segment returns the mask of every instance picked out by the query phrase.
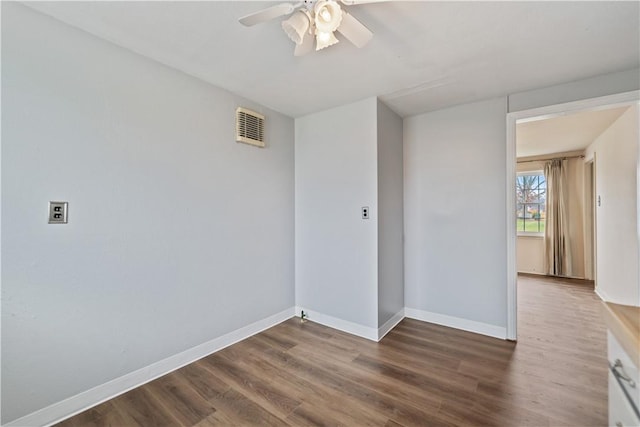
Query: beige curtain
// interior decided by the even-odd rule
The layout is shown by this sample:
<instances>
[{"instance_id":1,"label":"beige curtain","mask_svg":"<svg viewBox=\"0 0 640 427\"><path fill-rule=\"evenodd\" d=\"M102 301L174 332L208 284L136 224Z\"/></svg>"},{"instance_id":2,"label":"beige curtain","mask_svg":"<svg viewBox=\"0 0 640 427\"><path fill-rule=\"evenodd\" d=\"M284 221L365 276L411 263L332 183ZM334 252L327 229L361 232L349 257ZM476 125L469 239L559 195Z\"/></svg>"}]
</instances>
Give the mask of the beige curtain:
<instances>
[{"instance_id":1,"label":"beige curtain","mask_svg":"<svg viewBox=\"0 0 640 427\"><path fill-rule=\"evenodd\" d=\"M545 164L545 175L547 187L546 223L545 232L545 269L548 275L563 276L572 276L572 265L571 246L569 236L569 216L567 186L567 160L553 159Z\"/></svg>"}]
</instances>

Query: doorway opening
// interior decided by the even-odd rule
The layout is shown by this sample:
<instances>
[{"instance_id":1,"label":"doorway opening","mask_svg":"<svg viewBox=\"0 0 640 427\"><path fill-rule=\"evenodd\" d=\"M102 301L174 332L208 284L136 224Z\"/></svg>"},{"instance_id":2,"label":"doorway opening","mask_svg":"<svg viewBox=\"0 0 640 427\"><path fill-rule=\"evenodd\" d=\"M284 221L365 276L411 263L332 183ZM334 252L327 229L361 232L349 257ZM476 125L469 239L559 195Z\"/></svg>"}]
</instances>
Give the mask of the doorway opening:
<instances>
[{"instance_id":1,"label":"doorway opening","mask_svg":"<svg viewBox=\"0 0 640 427\"><path fill-rule=\"evenodd\" d=\"M592 126L596 116L600 119L614 121L632 105L637 105L640 98L640 90L626 93L516 112L507 114L507 290L507 340L517 340L517 277L519 270L539 275L555 274L556 270L550 270L549 265L561 264L554 258L544 261L552 250L545 250L546 244L553 236L545 238L548 214L546 204L547 194L545 168L550 159L560 159L573 177L566 191L573 197L570 210L579 220L571 221L568 232L573 237L571 247L566 250L573 255L563 262L570 266L556 275L597 281L598 269L597 183L597 171L596 154L590 147L598 136L599 128ZM575 141L563 141L568 138L555 139L544 133L556 131L555 133L569 132L581 119L584 125L580 129L591 128L591 135L579 143ZM516 190L518 183L522 187L530 191L524 199ZM519 139L529 137L529 141L518 145Z\"/></svg>"},{"instance_id":2,"label":"doorway opening","mask_svg":"<svg viewBox=\"0 0 640 427\"><path fill-rule=\"evenodd\" d=\"M595 270L596 266L596 216L597 212L596 207L596 201L597 197L595 183L595 170L596 156L594 152L593 158L585 162L585 172L584 176L585 188L585 246L584 250L585 268L585 274L596 282L597 275ZM597 289L597 282L595 286Z\"/></svg>"}]
</instances>

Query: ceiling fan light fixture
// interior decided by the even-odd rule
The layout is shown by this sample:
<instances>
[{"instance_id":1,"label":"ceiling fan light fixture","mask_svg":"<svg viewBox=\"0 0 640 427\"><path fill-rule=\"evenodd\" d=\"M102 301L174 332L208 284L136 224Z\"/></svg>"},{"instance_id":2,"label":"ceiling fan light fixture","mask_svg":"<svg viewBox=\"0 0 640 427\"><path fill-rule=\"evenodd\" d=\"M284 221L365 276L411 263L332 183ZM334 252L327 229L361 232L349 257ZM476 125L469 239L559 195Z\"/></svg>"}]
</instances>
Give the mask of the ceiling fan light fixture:
<instances>
[{"instance_id":1,"label":"ceiling fan light fixture","mask_svg":"<svg viewBox=\"0 0 640 427\"><path fill-rule=\"evenodd\" d=\"M317 51L338 43L335 32L340 32L342 36L358 48L364 47L372 38L374 34L359 21L342 8L341 3L347 6L359 4L388 1L393 0L295 0L291 2L287 2L268 7L240 18L239 22L246 26L251 26L283 16L290 16L281 22L282 29L295 44L294 56L302 56L313 50L315 40Z\"/></svg>"},{"instance_id":2,"label":"ceiling fan light fixture","mask_svg":"<svg viewBox=\"0 0 640 427\"><path fill-rule=\"evenodd\" d=\"M335 36L333 32L328 32L316 31L316 51L317 51L335 44L339 42L339 41Z\"/></svg>"},{"instance_id":3,"label":"ceiling fan light fixture","mask_svg":"<svg viewBox=\"0 0 640 427\"><path fill-rule=\"evenodd\" d=\"M310 20L307 14L302 11L298 11L289 18L285 20L281 23L282 28L290 39L298 45L302 44L304 37L306 33L309 29L310 24Z\"/></svg>"},{"instance_id":4,"label":"ceiling fan light fixture","mask_svg":"<svg viewBox=\"0 0 640 427\"><path fill-rule=\"evenodd\" d=\"M332 33L339 27L342 19L342 11L339 4L333 0L319 0L314 6L314 23L317 31L327 33Z\"/></svg>"}]
</instances>

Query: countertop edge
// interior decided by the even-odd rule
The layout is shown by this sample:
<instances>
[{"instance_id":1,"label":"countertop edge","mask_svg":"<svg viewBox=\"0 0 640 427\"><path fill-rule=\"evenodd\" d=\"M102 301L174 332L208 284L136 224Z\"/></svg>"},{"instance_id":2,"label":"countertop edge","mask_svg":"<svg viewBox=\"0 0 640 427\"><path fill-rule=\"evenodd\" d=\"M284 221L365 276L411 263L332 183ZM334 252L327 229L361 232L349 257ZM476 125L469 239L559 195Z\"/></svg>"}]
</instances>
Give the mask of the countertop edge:
<instances>
[{"instance_id":1,"label":"countertop edge","mask_svg":"<svg viewBox=\"0 0 640 427\"><path fill-rule=\"evenodd\" d=\"M611 331L626 352L636 365L636 367L640 367L640 307L623 305L607 302L603 302L603 314L607 328Z\"/></svg>"}]
</instances>

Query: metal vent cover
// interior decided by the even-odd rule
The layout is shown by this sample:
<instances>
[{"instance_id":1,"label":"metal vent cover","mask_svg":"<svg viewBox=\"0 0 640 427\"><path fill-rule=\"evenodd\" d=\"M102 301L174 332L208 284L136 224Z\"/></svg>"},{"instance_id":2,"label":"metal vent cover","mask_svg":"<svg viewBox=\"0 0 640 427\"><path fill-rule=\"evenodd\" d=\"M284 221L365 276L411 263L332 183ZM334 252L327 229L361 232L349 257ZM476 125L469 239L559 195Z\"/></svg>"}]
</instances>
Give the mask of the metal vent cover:
<instances>
[{"instance_id":1,"label":"metal vent cover","mask_svg":"<svg viewBox=\"0 0 640 427\"><path fill-rule=\"evenodd\" d=\"M264 126L265 116L250 110L240 107L236 108L236 142L241 142L261 147L265 147L264 138Z\"/></svg>"}]
</instances>

